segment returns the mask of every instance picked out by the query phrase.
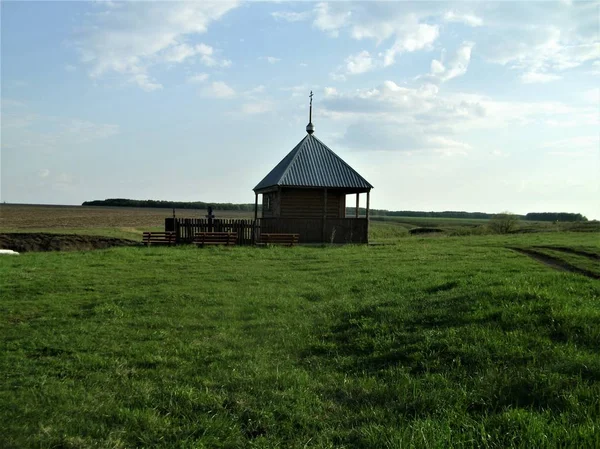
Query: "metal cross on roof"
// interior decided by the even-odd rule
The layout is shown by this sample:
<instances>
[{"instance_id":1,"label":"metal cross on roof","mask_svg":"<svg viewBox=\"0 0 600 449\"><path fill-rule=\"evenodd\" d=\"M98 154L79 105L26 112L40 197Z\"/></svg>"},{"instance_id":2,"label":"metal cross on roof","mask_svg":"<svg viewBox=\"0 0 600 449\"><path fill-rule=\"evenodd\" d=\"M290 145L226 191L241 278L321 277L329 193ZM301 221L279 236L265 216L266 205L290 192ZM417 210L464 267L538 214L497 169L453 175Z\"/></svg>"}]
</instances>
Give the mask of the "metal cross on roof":
<instances>
[{"instance_id":1,"label":"metal cross on roof","mask_svg":"<svg viewBox=\"0 0 600 449\"><path fill-rule=\"evenodd\" d=\"M312 123L312 103L313 93L311 89L309 97L310 98L309 117L309 123L306 128L307 132L311 135L314 131L314 126Z\"/></svg>"}]
</instances>

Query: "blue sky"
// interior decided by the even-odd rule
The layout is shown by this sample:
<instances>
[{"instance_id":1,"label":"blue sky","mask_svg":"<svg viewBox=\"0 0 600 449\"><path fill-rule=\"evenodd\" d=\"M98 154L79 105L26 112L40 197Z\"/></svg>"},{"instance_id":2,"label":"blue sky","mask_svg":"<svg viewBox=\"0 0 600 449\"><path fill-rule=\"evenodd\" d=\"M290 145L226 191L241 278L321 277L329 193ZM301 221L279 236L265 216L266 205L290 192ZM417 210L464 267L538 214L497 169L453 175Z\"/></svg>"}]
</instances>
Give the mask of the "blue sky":
<instances>
[{"instance_id":1,"label":"blue sky","mask_svg":"<svg viewBox=\"0 0 600 449\"><path fill-rule=\"evenodd\" d=\"M2 119L0 200L8 202L66 204L113 197L222 202L254 202L253 187L304 137L308 112L308 93L313 89L315 134L374 185L372 207L396 210L457 210L499 212L568 211L600 219L600 142L599 138L600 92L597 79L600 74L599 2L217 2L54 2L4 1L2 5L1 79Z\"/></svg>"}]
</instances>

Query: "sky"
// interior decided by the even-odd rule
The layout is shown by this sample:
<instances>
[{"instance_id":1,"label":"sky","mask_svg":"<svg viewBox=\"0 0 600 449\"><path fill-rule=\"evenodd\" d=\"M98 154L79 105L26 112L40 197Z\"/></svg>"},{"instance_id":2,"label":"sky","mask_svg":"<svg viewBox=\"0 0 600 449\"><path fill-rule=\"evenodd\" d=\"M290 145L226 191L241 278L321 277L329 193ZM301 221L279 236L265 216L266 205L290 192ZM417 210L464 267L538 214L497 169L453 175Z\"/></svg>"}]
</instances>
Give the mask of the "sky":
<instances>
[{"instance_id":1,"label":"sky","mask_svg":"<svg viewBox=\"0 0 600 449\"><path fill-rule=\"evenodd\" d=\"M10 203L77 204L94 199L121 198L244 203L254 202L253 188L305 135L310 90L314 91L313 112L314 134L372 184L371 207L396 210L511 212L575 212L600 220L600 36L600 2L573 1L313 2L40 1L1 1L1 201Z\"/></svg>"}]
</instances>

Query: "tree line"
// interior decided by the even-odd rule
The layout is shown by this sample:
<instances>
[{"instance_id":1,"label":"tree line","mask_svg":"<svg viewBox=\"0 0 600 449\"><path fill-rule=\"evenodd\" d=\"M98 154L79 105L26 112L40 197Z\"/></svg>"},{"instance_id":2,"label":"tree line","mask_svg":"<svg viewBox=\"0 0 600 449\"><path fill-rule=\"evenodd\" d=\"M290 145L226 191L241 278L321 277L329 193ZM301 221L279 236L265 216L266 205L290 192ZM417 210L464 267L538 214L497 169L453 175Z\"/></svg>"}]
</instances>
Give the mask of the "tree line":
<instances>
[{"instance_id":1,"label":"tree line","mask_svg":"<svg viewBox=\"0 0 600 449\"><path fill-rule=\"evenodd\" d=\"M173 201L151 200L138 200L118 198L113 199L97 200L83 202L81 206L127 207L159 208L178 209L197 209L201 210L206 209L210 206L215 210L254 211L254 204L216 203L208 203L199 201L191 202Z\"/></svg>"},{"instance_id":2,"label":"tree line","mask_svg":"<svg viewBox=\"0 0 600 449\"><path fill-rule=\"evenodd\" d=\"M558 213L546 212L533 212L525 215L525 220L538 221L549 221L554 222L558 221L563 222L574 222L589 221L586 217L579 213L568 213L562 212Z\"/></svg>"},{"instance_id":3,"label":"tree line","mask_svg":"<svg viewBox=\"0 0 600 449\"><path fill-rule=\"evenodd\" d=\"M370 215L374 216L405 217L432 218L449 218L472 219L491 219L503 214L494 214L479 212L451 211L434 212L432 211L394 211L374 209L370 209ZM516 218L530 221L567 222L574 222L589 221L586 217L579 213L553 212L533 212L525 215L509 214ZM353 216L355 212L355 207L347 207L347 216ZM359 215L366 215L366 209L364 208L359 208Z\"/></svg>"},{"instance_id":4,"label":"tree line","mask_svg":"<svg viewBox=\"0 0 600 449\"><path fill-rule=\"evenodd\" d=\"M172 209L206 209L210 206L213 210L244 211L254 211L254 204L250 203L243 204L229 203L210 203L199 201L191 202L152 200L138 200L118 198L97 200L83 202L82 206L129 207L165 208ZM497 214L479 212L449 211L436 212L430 211L391 211L383 209L370 209L370 214L374 216L434 218L488 219L494 218ZM517 218L531 221L568 222L588 221L586 217L579 213L553 212L532 212L525 215L512 214ZM353 216L355 212L355 207L346 207L347 216ZM366 215L366 208L359 208L359 215Z\"/></svg>"},{"instance_id":5,"label":"tree line","mask_svg":"<svg viewBox=\"0 0 600 449\"><path fill-rule=\"evenodd\" d=\"M414 217L425 218L423 217L436 218L454 218L477 219L487 219L492 218L494 214L479 212L451 211L436 212L430 211L393 211L377 209L370 209L370 215L377 216L387 216ZM355 211L355 207L347 207L347 215L353 215ZM359 208L359 215L366 215L366 208ZM518 216L522 218L524 216Z\"/></svg>"}]
</instances>

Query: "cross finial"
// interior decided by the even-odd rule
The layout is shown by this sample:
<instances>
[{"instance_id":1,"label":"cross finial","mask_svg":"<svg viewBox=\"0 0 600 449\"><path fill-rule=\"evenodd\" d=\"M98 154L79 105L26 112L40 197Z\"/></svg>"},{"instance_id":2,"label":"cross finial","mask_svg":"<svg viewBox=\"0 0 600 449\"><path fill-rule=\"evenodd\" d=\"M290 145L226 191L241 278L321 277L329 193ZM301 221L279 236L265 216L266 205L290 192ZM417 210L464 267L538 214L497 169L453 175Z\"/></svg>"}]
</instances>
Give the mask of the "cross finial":
<instances>
[{"instance_id":1,"label":"cross finial","mask_svg":"<svg viewBox=\"0 0 600 449\"><path fill-rule=\"evenodd\" d=\"M315 132L315 128L313 124L312 123L312 100L313 94L311 89L309 97L310 101L310 107L308 110L308 125L306 125L306 131L309 135Z\"/></svg>"},{"instance_id":2,"label":"cross finial","mask_svg":"<svg viewBox=\"0 0 600 449\"><path fill-rule=\"evenodd\" d=\"M309 97L310 98L309 117L309 123L306 128L307 132L311 135L314 131L314 126L312 123L312 105L313 93L311 89Z\"/></svg>"},{"instance_id":3,"label":"cross finial","mask_svg":"<svg viewBox=\"0 0 600 449\"><path fill-rule=\"evenodd\" d=\"M309 117L309 123L312 123L312 105L313 93L311 89L309 96L310 100Z\"/></svg>"}]
</instances>

